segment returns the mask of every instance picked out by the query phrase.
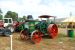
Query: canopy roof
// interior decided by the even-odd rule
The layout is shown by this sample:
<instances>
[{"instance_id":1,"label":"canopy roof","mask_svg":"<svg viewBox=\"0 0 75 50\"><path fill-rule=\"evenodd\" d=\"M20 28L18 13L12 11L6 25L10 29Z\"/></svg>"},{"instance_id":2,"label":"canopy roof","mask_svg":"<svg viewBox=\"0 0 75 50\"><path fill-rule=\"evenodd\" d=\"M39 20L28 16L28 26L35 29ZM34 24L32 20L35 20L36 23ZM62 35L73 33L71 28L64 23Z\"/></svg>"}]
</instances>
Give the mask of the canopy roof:
<instances>
[{"instance_id":1,"label":"canopy roof","mask_svg":"<svg viewBox=\"0 0 75 50\"><path fill-rule=\"evenodd\" d=\"M71 16L72 17L67 18L61 22L75 22L75 17Z\"/></svg>"},{"instance_id":2,"label":"canopy roof","mask_svg":"<svg viewBox=\"0 0 75 50\"><path fill-rule=\"evenodd\" d=\"M53 17L55 16L46 15L42 15L38 17L41 18L48 18Z\"/></svg>"}]
</instances>

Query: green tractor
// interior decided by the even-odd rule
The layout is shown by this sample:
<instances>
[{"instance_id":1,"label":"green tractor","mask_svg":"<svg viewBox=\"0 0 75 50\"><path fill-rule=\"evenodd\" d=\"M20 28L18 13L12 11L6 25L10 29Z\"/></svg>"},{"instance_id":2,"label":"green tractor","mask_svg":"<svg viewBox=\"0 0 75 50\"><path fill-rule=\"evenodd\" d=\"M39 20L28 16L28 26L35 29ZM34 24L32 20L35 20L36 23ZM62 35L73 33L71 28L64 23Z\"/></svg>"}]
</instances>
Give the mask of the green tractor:
<instances>
[{"instance_id":1,"label":"green tractor","mask_svg":"<svg viewBox=\"0 0 75 50\"><path fill-rule=\"evenodd\" d=\"M57 36L58 32L58 28L56 24L54 23L56 22L50 22L50 21L49 17L53 17L54 16L43 15L42 16L38 16L41 18L41 21L32 20L34 19L30 16L29 18L28 16L28 20L27 20L23 23L20 25L20 29L21 29L20 35L21 39L28 40L26 39L31 39L33 43L40 43L40 41L41 41L43 36L49 35L50 38L55 38ZM42 20L42 18L46 18L48 19L46 20Z\"/></svg>"}]
</instances>

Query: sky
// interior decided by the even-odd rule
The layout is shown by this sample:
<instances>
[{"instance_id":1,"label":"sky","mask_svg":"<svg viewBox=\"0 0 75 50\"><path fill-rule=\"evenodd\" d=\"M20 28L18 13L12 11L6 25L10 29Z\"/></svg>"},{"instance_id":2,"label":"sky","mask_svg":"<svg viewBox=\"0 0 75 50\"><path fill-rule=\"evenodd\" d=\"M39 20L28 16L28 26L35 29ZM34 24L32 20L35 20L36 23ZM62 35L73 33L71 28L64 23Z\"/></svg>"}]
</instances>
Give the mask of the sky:
<instances>
[{"instance_id":1,"label":"sky","mask_svg":"<svg viewBox=\"0 0 75 50\"><path fill-rule=\"evenodd\" d=\"M22 17L23 15L27 16L28 15L32 15L35 19L39 17L38 16L42 15L46 15L57 16L55 17L60 18L69 17L70 12L72 12L72 16L75 16L75 0L0 0L0 7L3 13L4 16L6 12L9 11L13 11L18 13L19 17Z\"/></svg>"}]
</instances>

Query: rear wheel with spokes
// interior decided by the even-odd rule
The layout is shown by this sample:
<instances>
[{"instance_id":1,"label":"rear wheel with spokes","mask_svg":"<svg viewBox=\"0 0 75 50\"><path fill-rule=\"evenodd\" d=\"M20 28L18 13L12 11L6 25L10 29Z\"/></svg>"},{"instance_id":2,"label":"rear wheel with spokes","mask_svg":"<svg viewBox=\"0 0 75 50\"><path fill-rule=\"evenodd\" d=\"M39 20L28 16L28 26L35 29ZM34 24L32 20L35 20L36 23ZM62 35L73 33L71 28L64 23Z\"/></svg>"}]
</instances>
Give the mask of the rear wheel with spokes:
<instances>
[{"instance_id":1,"label":"rear wheel with spokes","mask_svg":"<svg viewBox=\"0 0 75 50\"><path fill-rule=\"evenodd\" d=\"M22 30L20 33L20 36L22 40L26 40L29 39L28 32L26 30Z\"/></svg>"},{"instance_id":2,"label":"rear wheel with spokes","mask_svg":"<svg viewBox=\"0 0 75 50\"><path fill-rule=\"evenodd\" d=\"M33 42L33 43L37 44L35 43L40 43L42 39L42 36L40 36L40 32L35 30L36 31L33 31L31 35L31 39Z\"/></svg>"},{"instance_id":3,"label":"rear wheel with spokes","mask_svg":"<svg viewBox=\"0 0 75 50\"><path fill-rule=\"evenodd\" d=\"M58 28L56 24L51 24L49 25L47 31L48 29L48 33L51 38L55 38L57 36L58 32Z\"/></svg>"}]
</instances>

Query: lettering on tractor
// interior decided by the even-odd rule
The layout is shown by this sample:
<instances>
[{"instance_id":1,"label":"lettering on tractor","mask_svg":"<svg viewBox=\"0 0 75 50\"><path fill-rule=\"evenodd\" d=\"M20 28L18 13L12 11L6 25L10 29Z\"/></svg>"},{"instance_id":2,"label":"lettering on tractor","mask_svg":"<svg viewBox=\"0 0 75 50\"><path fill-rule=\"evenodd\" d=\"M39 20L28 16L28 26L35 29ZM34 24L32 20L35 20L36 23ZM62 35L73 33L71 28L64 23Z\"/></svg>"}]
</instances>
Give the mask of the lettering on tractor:
<instances>
[{"instance_id":1,"label":"lettering on tractor","mask_svg":"<svg viewBox=\"0 0 75 50\"><path fill-rule=\"evenodd\" d=\"M55 18L53 22L50 22L49 16L50 18L55 16L41 15L43 16L39 16L41 19L41 21L37 21L32 19L30 21L29 17L30 19L31 17L32 16L28 17L28 20L26 20L23 24L19 25L21 30L20 35L21 39L25 40L30 39L31 39L33 43L40 43L42 39L42 37L47 35L51 38L55 38L57 36L58 32L58 28L54 21L55 21ZM46 18L48 20L42 20L42 18Z\"/></svg>"}]
</instances>

